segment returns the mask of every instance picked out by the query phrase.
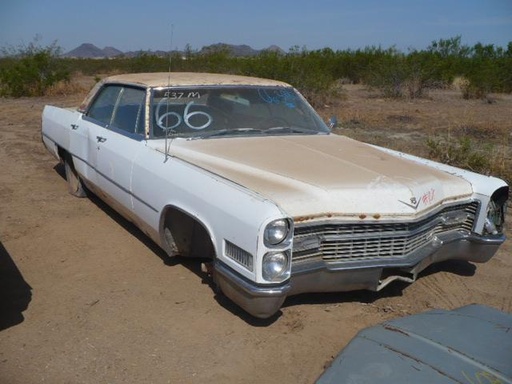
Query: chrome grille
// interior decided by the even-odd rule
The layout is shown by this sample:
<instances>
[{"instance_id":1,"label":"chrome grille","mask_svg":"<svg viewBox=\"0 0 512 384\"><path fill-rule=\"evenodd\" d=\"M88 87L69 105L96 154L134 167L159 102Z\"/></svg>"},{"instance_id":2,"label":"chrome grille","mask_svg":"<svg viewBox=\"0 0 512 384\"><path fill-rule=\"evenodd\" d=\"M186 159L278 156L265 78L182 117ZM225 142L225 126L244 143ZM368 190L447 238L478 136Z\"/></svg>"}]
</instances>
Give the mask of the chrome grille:
<instances>
[{"instance_id":1,"label":"chrome grille","mask_svg":"<svg viewBox=\"0 0 512 384\"><path fill-rule=\"evenodd\" d=\"M431 242L437 235L451 231L472 231L479 206L478 201L466 204L461 204L448 207L424 219L413 222L387 223L352 223L336 224L326 223L308 226L296 226L294 233L294 246L292 259L294 263L316 259L320 259L326 262L336 262L366 260L374 260L405 257Z\"/></svg>"}]
</instances>

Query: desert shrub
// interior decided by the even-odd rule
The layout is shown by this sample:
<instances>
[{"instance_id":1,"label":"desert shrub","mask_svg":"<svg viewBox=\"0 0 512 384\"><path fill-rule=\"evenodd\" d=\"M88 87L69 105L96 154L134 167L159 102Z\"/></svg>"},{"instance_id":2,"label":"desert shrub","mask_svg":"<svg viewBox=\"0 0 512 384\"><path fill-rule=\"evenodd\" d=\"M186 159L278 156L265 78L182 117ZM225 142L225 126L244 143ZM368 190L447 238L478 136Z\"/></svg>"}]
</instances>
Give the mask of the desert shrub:
<instances>
[{"instance_id":1,"label":"desert shrub","mask_svg":"<svg viewBox=\"0 0 512 384\"><path fill-rule=\"evenodd\" d=\"M287 53L264 51L257 56L235 57L228 46L218 45L215 49L195 51L188 45L183 53L172 53L172 71L229 73L263 77L285 81L295 86L316 106L333 103L338 94L339 87L332 87L342 79L350 83L363 83L381 91L385 97L398 98L423 98L429 89L449 87L457 77L466 79L467 83L460 89L464 98L484 98L489 92L512 92L512 42L505 48L479 44L469 47L461 43L461 36L435 41L424 50L409 50L406 54L394 48L366 47L362 49L335 51L329 48L311 51L294 45ZM169 57L150 52L142 52L136 57L123 56L112 59L74 59L57 57L61 50L54 44L43 48L35 42L27 46L3 49L4 57L0 59L0 94L14 96L40 95L55 84L68 79L71 71L93 76L117 73L167 71L169 67Z\"/></svg>"},{"instance_id":2,"label":"desert shrub","mask_svg":"<svg viewBox=\"0 0 512 384\"><path fill-rule=\"evenodd\" d=\"M462 137L456 138L452 137L438 138L427 138L426 145L428 149L428 156L432 159L440 162L487 175L492 175L504 179L508 184L512 183L512 159L510 156L508 133L506 138L499 144L495 144L488 142L484 144L477 144L468 137Z\"/></svg>"},{"instance_id":3,"label":"desert shrub","mask_svg":"<svg viewBox=\"0 0 512 384\"><path fill-rule=\"evenodd\" d=\"M146 72L164 72L168 71L169 67L169 59L164 57L159 57L150 53L146 52L140 52L136 57L132 58L129 62L129 72L137 73Z\"/></svg>"},{"instance_id":4,"label":"desert shrub","mask_svg":"<svg viewBox=\"0 0 512 384\"><path fill-rule=\"evenodd\" d=\"M395 98L409 98L411 99L424 97L428 89L435 83L435 70L430 56L424 52L413 51L407 55L400 52L393 48L390 49L377 51L375 56L370 62L365 72L364 82L371 87L380 90L384 97Z\"/></svg>"},{"instance_id":5,"label":"desert shrub","mask_svg":"<svg viewBox=\"0 0 512 384\"><path fill-rule=\"evenodd\" d=\"M332 51L324 50L320 51L310 52L304 49L300 50L295 46L289 53L284 55L276 52L264 52L253 59L241 59L239 62L239 73L245 75L273 79L283 81L292 85L300 91L308 100L314 106L322 106L329 103L338 96L337 87L333 87L334 79L330 70L328 70L329 62L326 58Z\"/></svg>"},{"instance_id":6,"label":"desert shrub","mask_svg":"<svg viewBox=\"0 0 512 384\"><path fill-rule=\"evenodd\" d=\"M468 79L463 76L456 76L451 83L451 87L455 90L460 91L462 92L464 89L468 87L470 83Z\"/></svg>"},{"instance_id":7,"label":"desert shrub","mask_svg":"<svg viewBox=\"0 0 512 384\"><path fill-rule=\"evenodd\" d=\"M54 43L45 47L40 46L35 38L35 41L26 46L12 47L3 48L4 61L0 69L0 94L4 96L20 97L25 96L39 96L44 95L49 88L62 81L69 81L69 72L58 57L61 49Z\"/></svg>"},{"instance_id":8,"label":"desert shrub","mask_svg":"<svg viewBox=\"0 0 512 384\"><path fill-rule=\"evenodd\" d=\"M510 91L510 88L512 72L509 67L512 63L511 59L506 57L507 53L500 47L496 47L492 44L488 45L483 45L478 43L473 46L471 59L467 64L465 70L465 74L470 83L468 87L463 90L463 97L467 99L476 98L485 98L489 93L494 92Z\"/></svg>"},{"instance_id":9,"label":"desert shrub","mask_svg":"<svg viewBox=\"0 0 512 384\"><path fill-rule=\"evenodd\" d=\"M175 60L173 66L174 70L180 71L201 72L223 73L232 74L240 74L240 61L245 59L233 57L228 48L224 46L220 46L205 53L194 53L187 51L185 60Z\"/></svg>"},{"instance_id":10,"label":"desert shrub","mask_svg":"<svg viewBox=\"0 0 512 384\"><path fill-rule=\"evenodd\" d=\"M485 148L475 146L472 140L468 137L454 138L428 138L426 144L429 150L429 157L437 161L481 173L488 174L492 171L492 166L489 154L494 151L492 144L488 144Z\"/></svg>"},{"instance_id":11,"label":"desert shrub","mask_svg":"<svg viewBox=\"0 0 512 384\"><path fill-rule=\"evenodd\" d=\"M405 63L405 57L393 49L385 52L381 56L376 58L368 67L366 75L364 80L366 84L381 91L384 97L395 98L401 98L405 96L404 91L405 85L408 78L408 73Z\"/></svg>"}]
</instances>

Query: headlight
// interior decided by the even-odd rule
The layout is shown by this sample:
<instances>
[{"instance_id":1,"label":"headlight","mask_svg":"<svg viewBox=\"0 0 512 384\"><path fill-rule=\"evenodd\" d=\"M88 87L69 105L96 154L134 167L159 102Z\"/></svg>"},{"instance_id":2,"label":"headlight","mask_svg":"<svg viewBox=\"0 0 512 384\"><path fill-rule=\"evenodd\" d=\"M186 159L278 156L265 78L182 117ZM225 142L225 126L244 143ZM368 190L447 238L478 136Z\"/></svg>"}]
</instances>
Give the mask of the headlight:
<instances>
[{"instance_id":1,"label":"headlight","mask_svg":"<svg viewBox=\"0 0 512 384\"><path fill-rule=\"evenodd\" d=\"M290 225L288 220L284 219L279 219L271 222L266 226L264 233L264 241L266 246L274 246L279 244L285 240L288 236L290 231Z\"/></svg>"},{"instance_id":2,"label":"headlight","mask_svg":"<svg viewBox=\"0 0 512 384\"><path fill-rule=\"evenodd\" d=\"M488 206L487 213L487 217L484 226L486 231L490 234L496 235L502 233L504 225L506 209L506 205L508 197L509 192L508 187L504 187L497 190L492 196Z\"/></svg>"},{"instance_id":3,"label":"headlight","mask_svg":"<svg viewBox=\"0 0 512 384\"><path fill-rule=\"evenodd\" d=\"M505 214L503 206L499 206L493 201L491 201L488 208L487 217L485 221L485 228L488 233L494 235L501 233L503 229L504 219L504 214Z\"/></svg>"},{"instance_id":4,"label":"headlight","mask_svg":"<svg viewBox=\"0 0 512 384\"><path fill-rule=\"evenodd\" d=\"M286 280L290 275L290 258L288 252L277 252L275 253L268 253L264 255L262 263L262 276L266 281L279 282Z\"/></svg>"}]
</instances>

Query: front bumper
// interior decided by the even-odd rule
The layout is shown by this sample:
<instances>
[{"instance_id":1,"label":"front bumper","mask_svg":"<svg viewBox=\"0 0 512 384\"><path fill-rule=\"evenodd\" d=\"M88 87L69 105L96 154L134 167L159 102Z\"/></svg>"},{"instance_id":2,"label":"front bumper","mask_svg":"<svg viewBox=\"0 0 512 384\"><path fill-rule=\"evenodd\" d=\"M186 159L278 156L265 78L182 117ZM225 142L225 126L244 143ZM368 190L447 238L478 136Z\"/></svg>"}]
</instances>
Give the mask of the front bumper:
<instances>
[{"instance_id":1,"label":"front bumper","mask_svg":"<svg viewBox=\"0 0 512 384\"><path fill-rule=\"evenodd\" d=\"M287 296L303 293L328 292L340 292L364 289L378 291L393 281L398 280L411 283L416 280L417 275L431 264L448 260L463 260L480 263L488 261L496 252L505 239L504 235L485 237L459 232L439 236L436 240L414 253L404 258L396 259L384 259L354 263L326 263L321 261L301 263L292 263L292 277L285 283L278 285L266 286L258 285L242 277L220 261L215 262L215 281L226 296L251 315L260 318L267 318L277 313Z\"/></svg>"},{"instance_id":2,"label":"front bumper","mask_svg":"<svg viewBox=\"0 0 512 384\"><path fill-rule=\"evenodd\" d=\"M280 285L268 286L264 286L258 285L244 278L223 263L217 260L215 263L215 282L226 296L251 315L260 318L266 318L270 317L276 313L282 305L287 296L291 287L289 282Z\"/></svg>"}]
</instances>

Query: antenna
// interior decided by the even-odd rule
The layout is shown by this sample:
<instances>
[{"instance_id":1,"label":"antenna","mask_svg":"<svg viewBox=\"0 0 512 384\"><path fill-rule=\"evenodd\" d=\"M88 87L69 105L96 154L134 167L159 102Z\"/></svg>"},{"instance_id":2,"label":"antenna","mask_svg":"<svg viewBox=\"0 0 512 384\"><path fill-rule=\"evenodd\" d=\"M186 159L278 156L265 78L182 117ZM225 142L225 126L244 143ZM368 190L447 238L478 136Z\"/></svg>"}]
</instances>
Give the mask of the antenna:
<instances>
[{"instance_id":1,"label":"antenna","mask_svg":"<svg viewBox=\"0 0 512 384\"><path fill-rule=\"evenodd\" d=\"M169 60L168 79L168 84L170 87L170 76L172 68L172 58L173 40L174 28L174 24L171 24L170 46L169 55Z\"/></svg>"},{"instance_id":2,"label":"antenna","mask_svg":"<svg viewBox=\"0 0 512 384\"><path fill-rule=\"evenodd\" d=\"M171 75L172 65L172 58L173 40L174 28L174 24L171 23L170 45L169 54L169 61L168 78L167 87L169 91L170 86L171 78L170 80ZM167 129L165 133L165 155L164 164L167 160L169 155L168 152L168 138L170 129ZM170 96L167 96L166 111L166 119L167 119L166 123L168 123L169 109L170 100Z\"/></svg>"}]
</instances>

